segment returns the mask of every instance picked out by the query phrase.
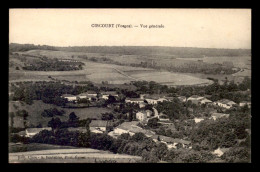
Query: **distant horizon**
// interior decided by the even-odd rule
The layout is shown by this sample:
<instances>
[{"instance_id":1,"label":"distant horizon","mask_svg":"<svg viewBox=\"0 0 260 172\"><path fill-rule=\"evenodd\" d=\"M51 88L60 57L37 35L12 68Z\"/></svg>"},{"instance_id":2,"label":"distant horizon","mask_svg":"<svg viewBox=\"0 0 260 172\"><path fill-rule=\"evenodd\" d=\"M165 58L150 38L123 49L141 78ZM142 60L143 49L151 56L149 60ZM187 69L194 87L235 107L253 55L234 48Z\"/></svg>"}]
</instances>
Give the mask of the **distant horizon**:
<instances>
[{"instance_id":1,"label":"distant horizon","mask_svg":"<svg viewBox=\"0 0 260 172\"><path fill-rule=\"evenodd\" d=\"M45 44L41 44L27 43L23 43L11 42L8 44L19 44L24 45L28 44L29 45L40 46L38 45L43 46L60 47L60 48L73 47L161 47L178 48L190 48L207 49L220 49L225 50L223 49L232 50L251 50L251 48L218 48L202 47L191 47L175 46L168 46L152 45L148 46L144 45L76 45L70 46L72 45L64 46L51 45Z\"/></svg>"},{"instance_id":2,"label":"distant horizon","mask_svg":"<svg viewBox=\"0 0 260 172\"><path fill-rule=\"evenodd\" d=\"M174 47L194 47L224 49L251 49L251 9L9 9L9 41L23 44L30 42L36 45L44 45L64 47L71 46L151 46ZM116 25L111 28L107 25Z\"/></svg>"}]
</instances>

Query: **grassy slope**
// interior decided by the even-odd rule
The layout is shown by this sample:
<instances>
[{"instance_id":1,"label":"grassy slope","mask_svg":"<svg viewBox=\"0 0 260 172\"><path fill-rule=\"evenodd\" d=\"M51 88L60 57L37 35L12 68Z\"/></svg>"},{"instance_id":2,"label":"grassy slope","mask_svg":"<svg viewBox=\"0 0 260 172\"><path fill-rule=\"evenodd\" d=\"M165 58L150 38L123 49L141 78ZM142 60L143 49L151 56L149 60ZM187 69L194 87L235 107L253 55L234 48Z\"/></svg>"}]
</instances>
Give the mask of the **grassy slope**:
<instances>
[{"instance_id":1,"label":"grassy slope","mask_svg":"<svg viewBox=\"0 0 260 172\"><path fill-rule=\"evenodd\" d=\"M58 109L62 109L66 112L63 116L59 116L62 122L68 120L68 117L71 112L75 112L76 115L81 119L91 118L95 118L100 119L101 115L101 113L110 112L111 112L111 110L106 108L98 108L94 107L86 108L81 108L73 109L57 107L57 106L50 104L46 104L39 100L36 100L32 105L28 105L26 104L22 105L21 102L17 102L11 101L9 103L9 112L15 112L19 109L20 110L24 109L25 110L30 114L27 118L27 125L33 124L34 125L42 124L43 127L46 127L48 123L51 119L51 117L42 117L41 114L44 110L45 109L53 108L55 107ZM23 122L22 118L18 117L14 117L14 127L23 127ZM13 105L14 104L19 107L16 110Z\"/></svg>"},{"instance_id":2,"label":"grassy slope","mask_svg":"<svg viewBox=\"0 0 260 172\"><path fill-rule=\"evenodd\" d=\"M104 161L110 162L113 160L112 162L133 162L140 161L141 157L122 154L113 154L112 152L99 150L88 148L77 148L69 146L63 146L44 144L33 143L31 144L21 145L17 145L9 146L9 162L12 163L16 162L17 163L26 163L30 162L35 163L35 162L42 163L65 163L63 162L72 163L91 163L95 162ZM28 156L29 158L25 160L18 160L18 156ZM47 159L46 157L60 157L57 159L51 158ZM42 159L32 159L32 157L38 157Z\"/></svg>"}]
</instances>

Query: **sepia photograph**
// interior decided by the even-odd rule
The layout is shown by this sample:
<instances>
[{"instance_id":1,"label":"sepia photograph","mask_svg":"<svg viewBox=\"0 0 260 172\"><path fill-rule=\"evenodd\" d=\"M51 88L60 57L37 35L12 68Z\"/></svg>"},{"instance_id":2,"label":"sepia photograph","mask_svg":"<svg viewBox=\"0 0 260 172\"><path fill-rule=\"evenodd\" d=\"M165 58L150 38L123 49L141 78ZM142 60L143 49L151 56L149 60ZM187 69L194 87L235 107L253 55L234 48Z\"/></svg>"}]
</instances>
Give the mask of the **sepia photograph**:
<instances>
[{"instance_id":1,"label":"sepia photograph","mask_svg":"<svg viewBox=\"0 0 260 172\"><path fill-rule=\"evenodd\" d=\"M10 8L9 13L8 122L8 163L15 163L251 163L251 21L251 9L228 8L222 9L206 8L202 9L168 8L128 8L66 8Z\"/></svg>"}]
</instances>

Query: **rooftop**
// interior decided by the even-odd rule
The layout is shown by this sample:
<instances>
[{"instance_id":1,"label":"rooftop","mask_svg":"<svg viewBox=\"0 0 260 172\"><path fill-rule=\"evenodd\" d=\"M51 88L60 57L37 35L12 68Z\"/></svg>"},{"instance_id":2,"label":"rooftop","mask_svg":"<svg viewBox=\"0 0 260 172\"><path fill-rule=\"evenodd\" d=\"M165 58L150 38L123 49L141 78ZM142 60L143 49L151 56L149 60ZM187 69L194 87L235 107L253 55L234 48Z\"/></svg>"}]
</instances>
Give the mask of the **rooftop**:
<instances>
[{"instance_id":1,"label":"rooftop","mask_svg":"<svg viewBox=\"0 0 260 172\"><path fill-rule=\"evenodd\" d=\"M194 95L190 96L192 97L188 97L191 98L197 99L204 98L202 96Z\"/></svg>"},{"instance_id":2,"label":"rooftop","mask_svg":"<svg viewBox=\"0 0 260 172\"><path fill-rule=\"evenodd\" d=\"M136 121L131 121L133 122L125 122L123 123L119 126L117 128L129 131L134 133L138 133L139 132L143 133L147 135L154 135L155 133L151 131L140 128L142 127L135 126L140 122Z\"/></svg>"},{"instance_id":3,"label":"rooftop","mask_svg":"<svg viewBox=\"0 0 260 172\"><path fill-rule=\"evenodd\" d=\"M63 94L62 97L76 97L76 95L68 94Z\"/></svg>"},{"instance_id":4,"label":"rooftop","mask_svg":"<svg viewBox=\"0 0 260 172\"><path fill-rule=\"evenodd\" d=\"M218 102L224 104L236 104L236 103L230 100L226 99L222 99L216 102Z\"/></svg>"},{"instance_id":5,"label":"rooftop","mask_svg":"<svg viewBox=\"0 0 260 172\"><path fill-rule=\"evenodd\" d=\"M206 98L205 98L201 101L206 102L212 102L212 101Z\"/></svg>"},{"instance_id":6,"label":"rooftop","mask_svg":"<svg viewBox=\"0 0 260 172\"><path fill-rule=\"evenodd\" d=\"M124 100L137 101L143 101L143 99L139 98L127 98Z\"/></svg>"},{"instance_id":7,"label":"rooftop","mask_svg":"<svg viewBox=\"0 0 260 172\"><path fill-rule=\"evenodd\" d=\"M177 143L190 144L191 142L186 140L175 138L176 139L173 138L161 135L154 135L152 137L153 139L157 139L158 137L159 136L160 140L163 141L170 143Z\"/></svg>"}]
</instances>

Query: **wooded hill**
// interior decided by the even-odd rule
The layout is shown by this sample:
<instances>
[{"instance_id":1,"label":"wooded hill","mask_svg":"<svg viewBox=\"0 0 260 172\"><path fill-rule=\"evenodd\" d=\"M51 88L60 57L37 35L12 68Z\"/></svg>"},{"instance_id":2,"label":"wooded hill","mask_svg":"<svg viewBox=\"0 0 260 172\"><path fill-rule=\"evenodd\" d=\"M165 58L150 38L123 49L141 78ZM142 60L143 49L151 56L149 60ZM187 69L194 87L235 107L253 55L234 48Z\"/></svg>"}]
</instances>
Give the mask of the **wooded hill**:
<instances>
[{"instance_id":1,"label":"wooded hill","mask_svg":"<svg viewBox=\"0 0 260 172\"><path fill-rule=\"evenodd\" d=\"M58 47L43 45L24 44L11 43L9 46L9 52L26 51L36 49L49 50L64 51L77 52L98 53L113 54L136 55L164 55L175 56L181 58L197 58L205 56L246 56L251 55L251 49L224 49L206 48L202 48L180 47L173 47L151 46L88 46Z\"/></svg>"}]
</instances>

